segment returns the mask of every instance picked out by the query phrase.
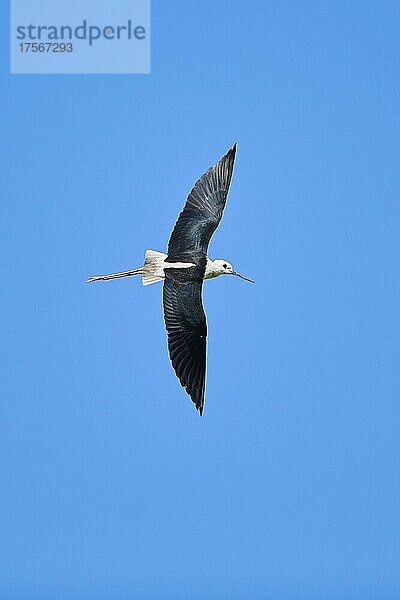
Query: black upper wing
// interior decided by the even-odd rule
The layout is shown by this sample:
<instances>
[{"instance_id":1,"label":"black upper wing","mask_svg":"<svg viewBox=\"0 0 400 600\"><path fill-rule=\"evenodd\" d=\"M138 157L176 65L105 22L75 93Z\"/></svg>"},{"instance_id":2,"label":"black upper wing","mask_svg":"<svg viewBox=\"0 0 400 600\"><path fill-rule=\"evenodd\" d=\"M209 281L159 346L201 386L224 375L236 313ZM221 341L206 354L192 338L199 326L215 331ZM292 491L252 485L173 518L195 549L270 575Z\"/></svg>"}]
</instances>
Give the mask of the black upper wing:
<instances>
[{"instance_id":1,"label":"black upper wing","mask_svg":"<svg viewBox=\"0 0 400 600\"><path fill-rule=\"evenodd\" d=\"M168 261L179 260L182 255L187 252L201 251L206 255L209 242L222 217L231 180L236 151L236 143L222 159L209 169L197 182L190 193L173 230L168 245Z\"/></svg>"},{"instance_id":2,"label":"black upper wing","mask_svg":"<svg viewBox=\"0 0 400 600\"><path fill-rule=\"evenodd\" d=\"M202 415L204 402L206 363L206 342L207 330L206 319L202 303L202 288L205 263L205 258L200 265L189 268L179 269L166 269L163 290L164 317L168 334L168 348L173 367L181 383L191 398L197 409Z\"/></svg>"}]
</instances>

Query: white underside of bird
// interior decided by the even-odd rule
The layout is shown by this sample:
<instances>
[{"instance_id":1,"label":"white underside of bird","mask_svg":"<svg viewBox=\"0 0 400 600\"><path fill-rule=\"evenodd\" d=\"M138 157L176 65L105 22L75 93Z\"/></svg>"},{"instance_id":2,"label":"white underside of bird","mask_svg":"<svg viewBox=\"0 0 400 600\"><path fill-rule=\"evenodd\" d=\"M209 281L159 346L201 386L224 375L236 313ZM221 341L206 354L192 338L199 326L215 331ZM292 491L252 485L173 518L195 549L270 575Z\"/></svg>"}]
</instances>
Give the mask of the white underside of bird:
<instances>
[{"instance_id":1,"label":"white underside of bird","mask_svg":"<svg viewBox=\"0 0 400 600\"><path fill-rule=\"evenodd\" d=\"M189 268L196 265L194 263L186 262L167 262L167 254L153 250L147 250L145 253L145 261L143 267L137 269L124 272L106 275L92 277L86 282L119 278L136 275L141 275L143 287L156 283L165 279L165 269L178 268L178 269ZM204 280L214 278L220 275L229 274L235 274L233 267L230 263L222 259L212 260L208 258L204 275Z\"/></svg>"}]
</instances>

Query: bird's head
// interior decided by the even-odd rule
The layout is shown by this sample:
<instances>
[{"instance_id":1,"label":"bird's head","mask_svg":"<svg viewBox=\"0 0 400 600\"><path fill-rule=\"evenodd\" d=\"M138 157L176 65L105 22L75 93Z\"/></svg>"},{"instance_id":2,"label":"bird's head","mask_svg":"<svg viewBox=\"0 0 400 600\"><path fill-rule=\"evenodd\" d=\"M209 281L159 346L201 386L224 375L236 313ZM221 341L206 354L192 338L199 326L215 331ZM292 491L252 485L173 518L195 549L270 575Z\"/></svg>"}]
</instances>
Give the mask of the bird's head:
<instances>
[{"instance_id":1,"label":"bird's head","mask_svg":"<svg viewBox=\"0 0 400 600\"><path fill-rule=\"evenodd\" d=\"M226 274L229 275L234 275L252 283L256 283L254 281L241 275L240 273L236 272L231 264L225 260L218 259L213 261L213 269L215 273L214 277L215 276Z\"/></svg>"},{"instance_id":2,"label":"bird's head","mask_svg":"<svg viewBox=\"0 0 400 600\"><path fill-rule=\"evenodd\" d=\"M225 274L232 274L234 271L232 264L226 261L221 259L218 259L213 261L213 270L214 270L216 274L220 275Z\"/></svg>"}]
</instances>

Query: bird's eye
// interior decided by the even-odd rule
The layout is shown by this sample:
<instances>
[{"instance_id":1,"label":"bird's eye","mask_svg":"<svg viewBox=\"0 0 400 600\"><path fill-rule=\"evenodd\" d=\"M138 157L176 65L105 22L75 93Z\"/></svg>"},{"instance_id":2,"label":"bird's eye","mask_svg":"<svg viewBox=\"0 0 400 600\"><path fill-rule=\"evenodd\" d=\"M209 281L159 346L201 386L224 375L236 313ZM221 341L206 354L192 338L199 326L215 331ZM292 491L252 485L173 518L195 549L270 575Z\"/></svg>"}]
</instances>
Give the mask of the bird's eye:
<instances>
[{"instance_id":1,"label":"bird's eye","mask_svg":"<svg viewBox=\"0 0 400 600\"><path fill-rule=\"evenodd\" d=\"M227 268L227 264L225 264L227 263L223 264L223 268L227 269L225 268Z\"/></svg>"}]
</instances>

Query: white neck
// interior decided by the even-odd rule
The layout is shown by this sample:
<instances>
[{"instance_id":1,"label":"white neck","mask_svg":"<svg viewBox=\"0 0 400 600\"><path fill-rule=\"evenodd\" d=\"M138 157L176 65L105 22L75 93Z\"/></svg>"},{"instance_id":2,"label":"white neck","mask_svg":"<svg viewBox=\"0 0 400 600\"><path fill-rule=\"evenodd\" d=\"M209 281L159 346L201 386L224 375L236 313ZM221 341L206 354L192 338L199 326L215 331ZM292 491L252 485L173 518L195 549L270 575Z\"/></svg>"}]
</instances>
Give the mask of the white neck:
<instances>
[{"instance_id":1,"label":"white neck","mask_svg":"<svg viewBox=\"0 0 400 600\"><path fill-rule=\"evenodd\" d=\"M222 273L220 271L211 259L207 258L207 262L204 277L204 279L208 279L216 277Z\"/></svg>"}]
</instances>

